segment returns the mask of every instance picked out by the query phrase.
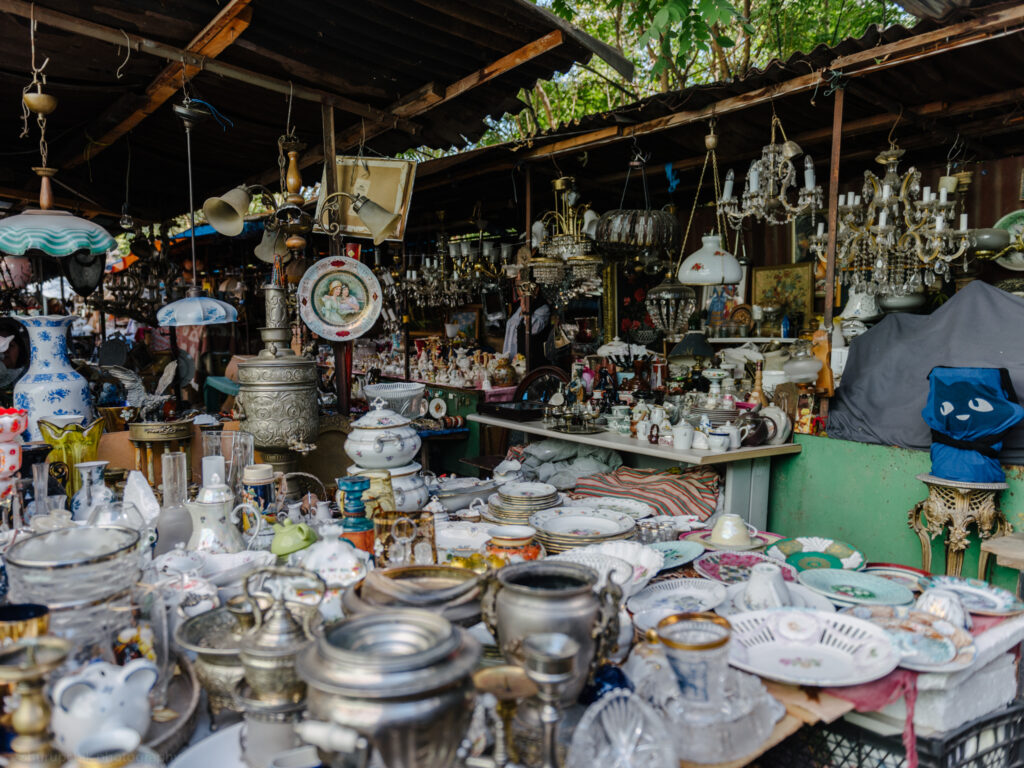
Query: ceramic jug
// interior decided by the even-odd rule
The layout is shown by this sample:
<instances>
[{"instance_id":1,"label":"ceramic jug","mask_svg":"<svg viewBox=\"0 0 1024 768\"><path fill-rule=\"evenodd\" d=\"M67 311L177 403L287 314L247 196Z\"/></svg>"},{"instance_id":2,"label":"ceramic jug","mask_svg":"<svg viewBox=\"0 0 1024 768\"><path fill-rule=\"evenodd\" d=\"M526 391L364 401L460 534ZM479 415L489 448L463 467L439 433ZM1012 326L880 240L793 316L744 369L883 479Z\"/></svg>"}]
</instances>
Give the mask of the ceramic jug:
<instances>
[{"instance_id":1,"label":"ceramic jug","mask_svg":"<svg viewBox=\"0 0 1024 768\"><path fill-rule=\"evenodd\" d=\"M187 503L186 506L191 516L193 527L192 533L186 549L217 554L231 554L250 548L260 535L263 524L263 518L254 507L247 504L232 505L230 501L209 503L196 501ZM238 527L242 513L251 515L250 529L252 533L247 543Z\"/></svg>"},{"instance_id":2,"label":"ceramic jug","mask_svg":"<svg viewBox=\"0 0 1024 768\"><path fill-rule=\"evenodd\" d=\"M147 659L135 659L123 667L101 661L89 664L77 673L60 678L53 688L52 697L53 703L52 724L56 745L64 754L72 754L83 739L105 729L125 727L144 735L150 724L149 692L157 681L158 673L156 665Z\"/></svg>"},{"instance_id":3,"label":"ceramic jug","mask_svg":"<svg viewBox=\"0 0 1024 768\"><path fill-rule=\"evenodd\" d=\"M38 426L38 419L53 416L79 414L82 422L90 422L95 416L87 380L72 368L67 347L67 331L75 318L71 316L48 315L36 317L20 316L13 317L28 329L31 348L30 367L14 386L14 406L28 411L29 440L41 440L43 436Z\"/></svg>"},{"instance_id":4,"label":"ceramic jug","mask_svg":"<svg viewBox=\"0 0 1024 768\"><path fill-rule=\"evenodd\" d=\"M104 484L104 471L109 462L105 461L80 462L75 468L80 473L80 490L72 497L70 506L73 519L77 521L85 521L94 507L104 505L113 501L114 493Z\"/></svg>"}]
</instances>

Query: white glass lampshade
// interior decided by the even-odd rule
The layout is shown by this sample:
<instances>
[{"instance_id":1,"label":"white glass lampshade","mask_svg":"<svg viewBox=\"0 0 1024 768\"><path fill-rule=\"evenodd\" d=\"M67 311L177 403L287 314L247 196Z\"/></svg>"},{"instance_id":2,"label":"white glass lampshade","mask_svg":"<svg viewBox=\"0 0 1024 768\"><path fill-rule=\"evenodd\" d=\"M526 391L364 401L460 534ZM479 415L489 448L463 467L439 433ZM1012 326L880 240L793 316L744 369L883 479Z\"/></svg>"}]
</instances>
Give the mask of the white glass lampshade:
<instances>
[{"instance_id":1,"label":"white glass lampshade","mask_svg":"<svg viewBox=\"0 0 1024 768\"><path fill-rule=\"evenodd\" d=\"M677 276L679 283L686 285L707 285L738 284L742 278L742 271L737 259L722 247L720 235L703 236L701 248L688 256L680 266Z\"/></svg>"},{"instance_id":2,"label":"white glass lampshade","mask_svg":"<svg viewBox=\"0 0 1024 768\"><path fill-rule=\"evenodd\" d=\"M186 297L162 307L156 314L159 327L172 327L196 325L207 325L237 322L237 310L231 304L205 295L193 286Z\"/></svg>"},{"instance_id":3,"label":"white glass lampshade","mask_svg":"<svg viewBox=\"0 0 1024 768\"><path fill-rule=\"evenodd\" d=\"M107 231L91 221L77 217L66 211L32 209L0 220L0 252L14 256L22 256L36 251L51 257L62 258L77 253L102 254L116 247L115 241Z\"/></svg>"}]
</instances>

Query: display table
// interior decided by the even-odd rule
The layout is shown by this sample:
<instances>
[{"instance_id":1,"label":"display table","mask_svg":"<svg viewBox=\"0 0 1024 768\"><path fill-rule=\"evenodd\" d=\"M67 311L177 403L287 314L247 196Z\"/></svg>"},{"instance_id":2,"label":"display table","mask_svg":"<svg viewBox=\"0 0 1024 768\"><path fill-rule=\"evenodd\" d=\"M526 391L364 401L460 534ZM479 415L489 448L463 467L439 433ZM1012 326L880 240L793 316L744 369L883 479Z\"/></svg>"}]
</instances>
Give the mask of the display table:
<instances>
[{"instance_id":1,"label":"display table","mask_svg":"<svg viewBox=\"0 0 1024 768\"><path fill-rule=\"evenodd\" d=\"M799 453L803 450L800 445L790 443L776 446L762 446L722 452L694 449L678 450L671 446L655 444L611 432L588 435L562 433L549 428L539 421L520 422L481 414L469 414L467 420L478 424L522 432L547 438L563 440L628 453L652 457L688 465L725 465L725 511L738 514L760 530L766 530L771 457Z\"/></svg>"}]
</instances>

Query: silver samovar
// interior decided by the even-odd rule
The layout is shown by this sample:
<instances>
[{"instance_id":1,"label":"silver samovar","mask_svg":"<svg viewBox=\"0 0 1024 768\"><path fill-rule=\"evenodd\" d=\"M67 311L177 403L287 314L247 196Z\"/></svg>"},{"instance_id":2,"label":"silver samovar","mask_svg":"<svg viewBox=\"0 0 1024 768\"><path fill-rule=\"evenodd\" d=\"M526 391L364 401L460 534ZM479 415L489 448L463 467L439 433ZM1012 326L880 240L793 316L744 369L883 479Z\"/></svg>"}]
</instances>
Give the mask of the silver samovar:
<instances>
[{"instance_id":1,"label":"silver samovar","mask_svg":"<svg viewBox=\"0 0 1024 768\"><path fill-rule=\"evenodd\" d=\"M254 435L254 445L262 453L264 461L273 465L276 471L287 473L295 470L296 449L307 448L317 438L319 426L317 376L315 362L305 356L296 355L290 346L292 331L288 318L286 290L278 285L264 285L267 327L258 329L265 346L253 359L239 363L238 374L240 389L237 399L245 423L244 430Z\"/></svg>"}]
</instances>

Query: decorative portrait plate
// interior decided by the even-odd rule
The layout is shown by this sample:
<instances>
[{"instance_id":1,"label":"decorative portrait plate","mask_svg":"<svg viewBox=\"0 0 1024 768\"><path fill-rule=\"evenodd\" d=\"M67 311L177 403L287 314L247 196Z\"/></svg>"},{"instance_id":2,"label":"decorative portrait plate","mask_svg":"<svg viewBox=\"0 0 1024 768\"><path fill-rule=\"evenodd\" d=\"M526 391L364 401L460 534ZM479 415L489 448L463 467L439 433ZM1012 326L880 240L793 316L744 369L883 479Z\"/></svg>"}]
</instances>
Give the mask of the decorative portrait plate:
<instances>
[{"instance_id":1,"label":"decorative portrait plate","mask_svg":"<svg viewBox=\"0 0 1024 768\"><path fill-rule=\"evenodd\" d=\"M306 271L298 285L297 298L301 318L310 329L325 340L335 342L356 339L370 330L380 314L382 305L382 292L378 280L368 267L355 259L339 256L321 259Z\"/></svg>"}]
</instances>

